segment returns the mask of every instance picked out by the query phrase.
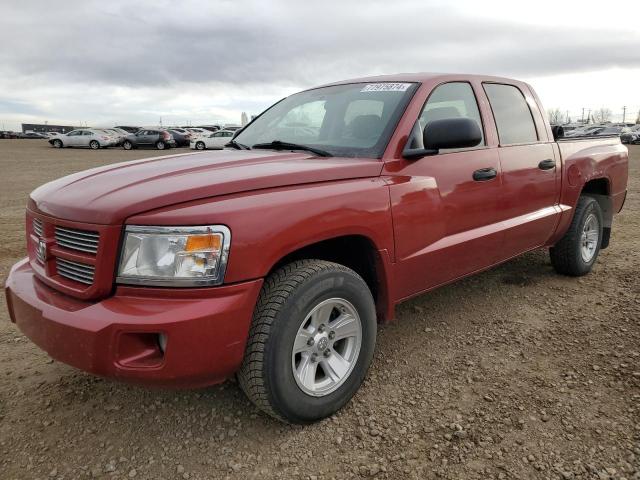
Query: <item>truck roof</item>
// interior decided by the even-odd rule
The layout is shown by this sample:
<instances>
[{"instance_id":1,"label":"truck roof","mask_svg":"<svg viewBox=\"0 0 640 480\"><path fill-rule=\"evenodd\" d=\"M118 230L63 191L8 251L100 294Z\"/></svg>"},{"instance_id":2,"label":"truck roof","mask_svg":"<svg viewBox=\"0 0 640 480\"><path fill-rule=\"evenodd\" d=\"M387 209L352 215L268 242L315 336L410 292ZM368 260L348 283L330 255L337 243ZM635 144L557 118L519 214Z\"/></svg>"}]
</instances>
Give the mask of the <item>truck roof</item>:
<instances>
[{"instance_id":1,"label":"truck roof","mask_svg":"<svg viewBox=\"0 0 640 480\"><path fill-rule=\"evenodd\" d=\"M356 78L334 82L323 85L324 86L355 83L378 82L419 82L436 81L438 82L450 80L473 80L515 84L524 84L524 82L509 78L495 76L459 73L445 73L423 72L415 73L403 73L383 75L371 76Z\"/></svg>"}]
</instances>

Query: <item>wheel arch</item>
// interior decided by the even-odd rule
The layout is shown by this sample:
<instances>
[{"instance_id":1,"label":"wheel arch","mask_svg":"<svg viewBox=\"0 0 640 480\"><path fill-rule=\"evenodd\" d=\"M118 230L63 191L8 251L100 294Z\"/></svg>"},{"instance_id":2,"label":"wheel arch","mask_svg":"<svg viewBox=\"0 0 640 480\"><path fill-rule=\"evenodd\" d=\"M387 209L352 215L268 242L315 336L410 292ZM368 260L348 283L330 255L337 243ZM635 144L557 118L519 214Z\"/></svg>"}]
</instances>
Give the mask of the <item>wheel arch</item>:
<instances>
[{"instance_id":1,"label":"wheel arch","mask_svg":"<svg viewBox=\"0 0 640 480\"><path fill-rule=\"evenodd\" d=\"M389 260L386 250L379 250L371 238L361 234L347 234L309 243L285 254L274 263L267 275L269 275L282 266L297 260L308 259L326 260L343 265L353 270L361 276L371 291L376 307L378 322L385 322L393 319L393 306L391 301L388 282L389 274Z\"/></svg>"},{"instance_id":2,"label":"wheel arch","mask_svg":"<svg viewBox=\"0 0 640 480\"><path fill-rule=\"evenodd\" d=\"M585 195L594 198L598 203L602 212L603 218L603 236L601 244L601 249L607 248L609 243L614 212L613 200L611 194L611 185L610 180L606 177L599 177L588 180L583 186L580 195Z\"/></svg>"}]
</instances>

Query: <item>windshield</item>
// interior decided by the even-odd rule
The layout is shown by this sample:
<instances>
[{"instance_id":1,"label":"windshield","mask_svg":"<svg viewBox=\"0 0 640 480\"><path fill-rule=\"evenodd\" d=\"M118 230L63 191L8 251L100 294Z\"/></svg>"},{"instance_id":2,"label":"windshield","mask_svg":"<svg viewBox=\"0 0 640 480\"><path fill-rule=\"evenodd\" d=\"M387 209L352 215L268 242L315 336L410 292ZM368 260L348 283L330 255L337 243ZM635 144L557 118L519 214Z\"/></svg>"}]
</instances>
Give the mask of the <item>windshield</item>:
<instances>
[{"instance_id":1,"label":"windshield","mask_svg":"<svg viewBox=\"0 0 640 480\"><path fill-rule=\"evenodd\" d=\"M319 88L298 93L284 99L270 108L241 131L234 139L239 144L251 147L257 144L276 142L288 143L317 148L336 156L361 157L381 157L398 121L417 87L417 83L400 83L379 82L339 85Z\"/></svg>"}]
</instances>

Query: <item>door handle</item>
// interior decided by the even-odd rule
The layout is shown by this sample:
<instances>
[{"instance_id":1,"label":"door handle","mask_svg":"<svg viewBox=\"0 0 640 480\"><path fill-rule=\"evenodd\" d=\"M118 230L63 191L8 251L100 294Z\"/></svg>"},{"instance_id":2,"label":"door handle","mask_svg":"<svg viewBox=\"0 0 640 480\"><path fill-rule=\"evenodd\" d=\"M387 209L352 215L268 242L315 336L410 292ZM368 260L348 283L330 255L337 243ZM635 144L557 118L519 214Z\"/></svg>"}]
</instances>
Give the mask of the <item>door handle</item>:
<instances>
[{"instance_id":1,"label":"door handle","mask_svg":"<svg viewBox=\"0 0 640 480\"><path fill-rule=\"evenodd\" d=\"M497 172L494 168L488 167L490 168L484 168L477 170L473 172L473 180L478 181L487 181L492 179L497 176Z\"/></svg>"},{"instance_id":2,"label":"door handle","mask_svg":"<svg viewBox=\"0 0 640 480\"><path fill-rule=\"evenodd\" d=\"M555 168L556 164L555 160L551 159L546 159L542 161L538 164L538 168L542 170L547 170Z\"/></svg>"}]
</instances>

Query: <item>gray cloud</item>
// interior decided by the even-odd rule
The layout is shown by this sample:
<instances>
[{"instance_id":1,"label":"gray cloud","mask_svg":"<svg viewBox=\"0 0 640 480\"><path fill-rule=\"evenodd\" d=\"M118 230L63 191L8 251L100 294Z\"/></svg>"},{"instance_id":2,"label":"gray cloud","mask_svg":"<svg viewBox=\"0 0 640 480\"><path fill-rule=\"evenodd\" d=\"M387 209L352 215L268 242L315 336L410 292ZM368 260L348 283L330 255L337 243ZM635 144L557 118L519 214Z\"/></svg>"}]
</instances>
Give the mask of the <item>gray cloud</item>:
<instances>
[{"instance_id":1,"label":"gray cloud","mask_svg":"<svg viewBox=\"0 0 640 480\"><path fill-rule=\"evenodd\" d=\"M619 66L640 66L640 49L627 47L640 43L639 32L622 32L614 24L608 29L586 29L578 25L562 28L474 18L439 5L392 2L323 2L314 6L305 2L255 3L125 2L82 1L61 3L33 2L17 7L0 21L0 38L4 45L13 44L0 53L0 68L13 74L44 77L49 81L67 81L130 86L143 85L169 85L175 82L216 82L239 84L279 83L284 84L314 84L332 79L372 72L465 70L514 75L540 75Z\"/></svg>"},{"instance_id":2,"label":"gray cloud","mask_svg":"<svg viewBox=\"0 0 640 480\"><path fill-rule=\"evenodd\" d=\"M447 2L325 1L320 3L291 1L249 2L144 1L136 2L83 0L52 3L48 1L15 2L0 21L0 76L22 85L23 92L37 92L45 86L70 89L82 85L135 88L172 88L181 84L239 88L248 87L301 88L349 77L407 71L460 71L527 77L605 69L619 66L640 68L640 31L613 25L589 26L572 24L570 19L562 26L487 17L480 19L463 8L452 9ZM6 95L0 82L0 98Z\"/></svg>"}]
</instances>

